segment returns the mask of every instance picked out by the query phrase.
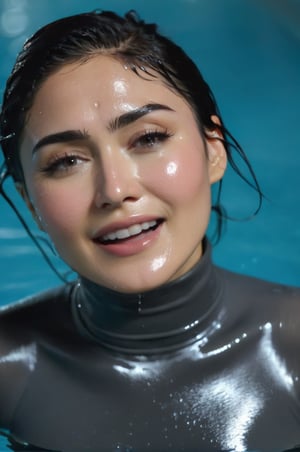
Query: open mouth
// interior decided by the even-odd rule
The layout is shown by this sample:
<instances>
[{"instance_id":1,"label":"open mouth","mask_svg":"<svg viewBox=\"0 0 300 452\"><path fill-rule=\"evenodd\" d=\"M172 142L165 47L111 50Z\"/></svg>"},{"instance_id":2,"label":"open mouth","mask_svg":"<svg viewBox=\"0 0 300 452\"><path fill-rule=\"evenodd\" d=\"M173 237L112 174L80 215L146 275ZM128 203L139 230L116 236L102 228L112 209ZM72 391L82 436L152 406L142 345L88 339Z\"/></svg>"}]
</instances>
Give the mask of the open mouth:
<instances>
[{"instance_id":1,"label":"open mouth","mask_svg":"<svg viewBox=\"0 0 300 452\"><path fill-rule=\"evenodd\" d=\"M106 244L121 243L130 240L131 238L139 236L143 234L146 234L157 229L164 220L162 219L158 219L156 220L148 221L132 225L127 228L123 228L109 233L95 239L96 243Z\"/></svg>"}]
</instances>

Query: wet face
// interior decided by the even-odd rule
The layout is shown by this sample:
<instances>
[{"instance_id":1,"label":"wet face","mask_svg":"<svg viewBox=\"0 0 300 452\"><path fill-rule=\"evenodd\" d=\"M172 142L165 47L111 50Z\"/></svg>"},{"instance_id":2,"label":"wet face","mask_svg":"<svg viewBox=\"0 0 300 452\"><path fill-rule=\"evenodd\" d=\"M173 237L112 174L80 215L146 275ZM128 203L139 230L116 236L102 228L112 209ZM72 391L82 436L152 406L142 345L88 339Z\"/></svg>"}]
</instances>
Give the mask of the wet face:
<instances>
[{"instance_id":1,"label":"wet face","mask_svg":"<svg viewBox=\"0 0 300 452\"><path fill-rule=\"evenodd\" d=\"M214 138L204 141L200 134L191 109L183 99L169 89L159 79L143 80L116 60L106 56L96 56L84 63L67 65L46 80L38 92L28 117L21 146L21 158L28 194L27 202L39 224L49 235L61 257L79 274L101 285L124 292L137 292L151 289L176 278L188 271L202 256L202 243L210 216L210 185L223 176L225 152L222 144Z\"/></svg>"}]
</instances>

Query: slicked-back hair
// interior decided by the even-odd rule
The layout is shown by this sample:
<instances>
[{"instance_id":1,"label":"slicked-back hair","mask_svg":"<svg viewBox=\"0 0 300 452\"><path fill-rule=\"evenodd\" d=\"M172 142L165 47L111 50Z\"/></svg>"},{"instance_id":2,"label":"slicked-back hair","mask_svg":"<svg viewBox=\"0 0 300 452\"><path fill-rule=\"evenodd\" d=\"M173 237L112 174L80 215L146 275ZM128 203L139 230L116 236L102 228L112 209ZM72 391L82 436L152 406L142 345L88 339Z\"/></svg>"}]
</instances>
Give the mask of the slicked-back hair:
<instances>
[{"instance_id":1,"label":"slicked-back hair","mask_svg":"<svg viewBox=\"0 0 300 452\"><path fill-rule=\"evenodd\" d=\"M203 137L209 130L219 129L229 162L237 173L258 192L260 201L262 195L252 167L239 144L225 127L212 92L195 64L183 50L171 40L159 32L156 24L146 23L138 17L134 11L130 11L123 17L109 11L95 11L63 18L44 26L25 42L8 79L4 93L0 118L0 139L8 173L13 177L14 181L25 184L20 157L20 142L27 115L34 101L35 95L43 82L53 73L69 63L84 62L97 55L109 55L126 65L139 76L148 79L158 78L189 103L200 131ZM251 177L245 177L236 164L231 151L233 147L246 163ZM222 218L222 208L220 202L222 182L220 183L216 204L212 207ZM220 124L216 125L212 120L212 115L219 116Z\"/></svg>"}]
</instances>

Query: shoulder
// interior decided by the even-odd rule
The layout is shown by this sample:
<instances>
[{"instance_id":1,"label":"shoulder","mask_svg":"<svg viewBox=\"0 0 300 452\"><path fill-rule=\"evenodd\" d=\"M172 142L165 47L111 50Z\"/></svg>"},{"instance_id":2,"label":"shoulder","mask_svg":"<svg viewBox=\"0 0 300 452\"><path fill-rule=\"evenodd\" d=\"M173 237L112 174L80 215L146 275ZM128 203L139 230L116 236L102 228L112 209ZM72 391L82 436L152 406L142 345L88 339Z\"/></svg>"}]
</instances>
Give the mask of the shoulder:
<instances>
[{"instance_id":1,"label":"shoulder","mask_svg":"<svg viewBox=\"0 0 300 452\"><path fill-rule=\"evenodd\" d=\"M51 335L59 337L60 333L64 334L63 332L73 327L70 303L70 295L76 283L71 283L36 294L32 296L6 306L0 307L0 356L8 347L15 346L21 343L23 344L32 340L38 341L40 337L44 338Z\"/></svg>"},{"instance_id":2,"label":"shoulder","mask_svg":"<svg viewBox=\"0 0 300 452\"><path fill-rule=\"evenodd\" d=\"M251 321L255 324L260 326L269 323L275 326L284 324L290 328L298 331L300 345L300 288L263 280L258 278L234 273L224 270L219 270L222 276L224 296L224 302L231 313L233 317ZM288 329L286 326L286 332L288 335Z\"/></svg>"},{"instance_id":3,"label":"shoulder","mask_svg":"<svg viewBox=\"0 0 300 452\"><path fill-rule=\"evenodd\" d=\"M242 302L243 300L248 301L254 306L258 303L261 307L265 306L274 307L279 304L281 309L285 303L287 308L294 305L296 309L300 309L300 287L290 286L274 282L263 280L259 278L235 273L233 272L218 268L217 271L219 271L222 276L223 283L226 290L230 296Z\"/></svg>"},{"instance_id":4,"label":"shoulder","mask_svg":"<svg viewBox=\"0 0 300 452\"><path fill-rule=\"evenodd\" d=\"M252 329L257 329L261 328L265 325L271 325L273 330L279 339L289 342L299 349L300 343L300 288L263 280L258 278L238 274L221 269L217 269L220 273L221 279L223 286L223 301L229 319L242 325L246 325Z\"/></svg>"},{"instance_id":5,"label":"shoulder","mask_svg":"<svg viewBox=\"0 0 300 452\"><path fill-rule=\"evenodd\" d=\"M0 307L0 357L11 348L31 341L32 339L37 340L40 335L44 332L49 331L50 326L55 324L57 331L62 323L66 324L67 319L71 317L69 304L70 294L75 284L68 284L31 296L14 303Z\"/></svg>"},{"instance_id":6,"label":"shoulder","mask_svg":"<svg viewBox=\"0 0 300 452\"><path fill-rule=\"evenodd\" d=\"M300 362L299 358L300 340L300 288L262 280L257 278L242 275L219 269L224 288L224 303L226 307L230 325L234 324L247 331L251 334L256 334L263 335L267 330L270 349L274 351L274 356L278 356L291 372L298 376L300 373Z\"/></svg>"},{"instance_id":7,"label":"shoulder","mask_svg":"<svg viewBox=\"0 0 300 452\"><path fill-rule=\"evenodd\" d=\"M21 318L31 316L41 312L61 308L69 299L70 293L73 289L74 284L67 284L35 294L10 304L0 307L0 322L17 320Z\"/></svg>"},{"instance_id":8,"label":"shoulder","mask_svg":"<svg viewBox=\"0 0 300 452\"><path fill-rule=\"evenodd\" d=\"M68 299L73 285L67 285L32 296L9 305L0 308L0 426L7 426L17 403L37 362L40 346L50 346L61 339L68 328L72 330L72 324Z\"/></svg>"},{"instance_id":9,"label":"shoulder","mask_svg":"<svg viewBox=\"0 0 300 452\"><path fill-rule=\"evenodd\" d=\"M73 324L72 319L69 300L73 285L66 285L40 293L11 304L0 308L0 364L7 361L6 356L14 351L33 343L39 343L40 340L44 341L53 337L62 335L67 328L71 329Z\"/></svg>"}]
</instances>

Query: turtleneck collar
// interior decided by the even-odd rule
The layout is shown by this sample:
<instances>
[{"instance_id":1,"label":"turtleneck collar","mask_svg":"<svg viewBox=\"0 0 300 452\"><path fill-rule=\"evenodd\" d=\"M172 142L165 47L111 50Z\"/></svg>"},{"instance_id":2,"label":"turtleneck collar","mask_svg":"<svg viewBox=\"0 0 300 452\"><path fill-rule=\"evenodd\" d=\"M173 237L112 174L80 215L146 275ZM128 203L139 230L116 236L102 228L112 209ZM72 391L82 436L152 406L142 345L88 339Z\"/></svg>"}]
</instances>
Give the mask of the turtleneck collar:
<instances>
[{"instance_id":1,"label":"turtleneck collar","mask_svg":"<svg viewBox=\"0 0 300 452\"><path fill-rule=\"evenodd\" d=\"M158 353L180 348L207 334L217 316L221 291L221 282L217 272L211 261L211 246L206 240L203 247L204 252L198 263L187 273L178 279L152 290L138 294L134 293L121 293L98 285L84 278L80 279L72 294L72 307L76 324L81 334L107 347L124 352L138 354Z\"/></svg>"}]
</instances>

